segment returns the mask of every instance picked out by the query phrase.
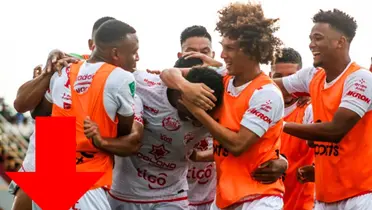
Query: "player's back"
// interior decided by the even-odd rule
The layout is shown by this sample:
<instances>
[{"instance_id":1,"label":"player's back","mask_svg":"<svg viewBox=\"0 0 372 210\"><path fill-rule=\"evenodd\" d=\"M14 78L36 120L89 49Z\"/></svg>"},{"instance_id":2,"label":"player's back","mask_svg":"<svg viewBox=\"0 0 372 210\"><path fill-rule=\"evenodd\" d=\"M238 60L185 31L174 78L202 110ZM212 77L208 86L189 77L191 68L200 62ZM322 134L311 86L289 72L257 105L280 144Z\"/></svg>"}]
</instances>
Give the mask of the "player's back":
<instances>
[{"instance_id":1,"label":"player's back","mask_svg":"<svg viewBox=\"0 0 372 210\"><path fill-rule=\"evenodd\" d=\"M187 196L186 191L188 190L187 179L186 180L188 165L186 158L187 151L191 149L197 141L204 139L208 134L206 129L200 126L194 126L191 122L185 121L181 121L176 110L170 103L167 96L167 88L162 82L158 75L154 75L142 71L134 72L137 88L137 93L143 101L144 110L143 115L145 127L142 145L137 155L126 158L119 158L115 159L115 169L119 164L122 170L114 175L114 181L111 192L114 196L125 200L154 202L166 199L176 199Z\"/></svg>"}]
</instances>

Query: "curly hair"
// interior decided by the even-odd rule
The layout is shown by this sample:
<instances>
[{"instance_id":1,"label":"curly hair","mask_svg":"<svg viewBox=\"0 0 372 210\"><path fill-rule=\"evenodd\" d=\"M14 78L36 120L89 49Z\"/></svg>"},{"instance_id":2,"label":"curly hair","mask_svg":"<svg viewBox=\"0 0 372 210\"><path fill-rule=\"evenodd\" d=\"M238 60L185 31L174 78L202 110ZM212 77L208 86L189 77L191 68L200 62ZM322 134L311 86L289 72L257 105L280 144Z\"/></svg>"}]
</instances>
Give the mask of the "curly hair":
<instances>
[{"instance_id":1,"label":"curly hair","mask_svg":"<svg viewBox=\"0 0 372 210\"><path fill-rule=\"evenodd\" d=\"M354 18L342 11L337 9L335 9L326 11L321 10L316 14L314 15L313 19L313 23L326 23L330 25L333 28L340 32L346 36L349 42L351 42L355 36L357 28L357 23Z\"/></svg>"},{"instance_id":2,"label":"curly hair","mask_svg":"<svg viewBox=\"0 0 372 210\"><path fill-rule=\"evenodd\" d=\"M274 52L280 52L280 48L283 42L273 34L280 28L276 24L279 19L265 18L261 4L247 3L232 3L218 12L220 16L216 29L222 36L226 36L239 42L239 45L245 54L260 63L267 64L273 60Z\"/></svg>"},{"instance_id":3,"label":"curly hair","mask_svg":"<svg viewBox=\"0 0 372 210\"><path fill-rule=\"evenodd\" d=\"M302 58L299 52L298 52L294 49L289 47L287 48L283 48L281 49L281 53L276 53L275 55L275 59L273 62L274 64L281 63L287 63L298 64L301 69L302 65Z\"/></svg>"}]
</instances>

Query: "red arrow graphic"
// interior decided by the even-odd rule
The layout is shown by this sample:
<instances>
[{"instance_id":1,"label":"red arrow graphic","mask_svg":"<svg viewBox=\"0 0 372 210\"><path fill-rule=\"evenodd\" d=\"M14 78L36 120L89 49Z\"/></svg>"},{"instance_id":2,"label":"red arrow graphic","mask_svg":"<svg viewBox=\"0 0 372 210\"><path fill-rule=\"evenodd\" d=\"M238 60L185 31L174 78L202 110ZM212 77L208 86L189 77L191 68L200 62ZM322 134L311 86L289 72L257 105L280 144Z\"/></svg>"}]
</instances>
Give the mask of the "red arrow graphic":
<instances>
[{"instance_id":1,"label":"red arrow graphic","mask_svg":"<svg viewBox=\"0 0 372 210\"><path fill-rule=\"evenodd\" d=\"M77 202L90 188L90 187L102 177L103 172L76 172L76 121L75 117L38 117L36 120L36 137L35 141L36 147L35 153L36 165L35 172L7 172L8 176L12 178L30 197L42 210L67 210Z\"/></svg>"}]
</instances>

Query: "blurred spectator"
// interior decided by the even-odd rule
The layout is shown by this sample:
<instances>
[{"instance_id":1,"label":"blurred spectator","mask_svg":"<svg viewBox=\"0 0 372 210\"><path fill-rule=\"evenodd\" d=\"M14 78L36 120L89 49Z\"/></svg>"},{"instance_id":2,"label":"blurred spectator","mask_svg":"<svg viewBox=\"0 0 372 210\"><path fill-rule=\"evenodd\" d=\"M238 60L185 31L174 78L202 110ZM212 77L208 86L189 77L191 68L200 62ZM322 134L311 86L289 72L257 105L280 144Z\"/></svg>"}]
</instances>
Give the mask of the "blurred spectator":
<instances>
[{"instance_id":1,"label":"blurred spectator","mask_svg":"<svg viewBox=\"0 0 372 210\"><path fill-rule=\"evenodd\" d=\"M29 121L29 118L23 118L23 120L19 125L18 123L18 128L21 135L28 141L29 141L29 137L30 137L33 131L33 127Z\"/></svg>"},{"instance_id":2,"label":"blurred spectator","mask_svg":"<svg viewBox=\"0 0 372 210\"><path fill-rule=\"evenodd\" d=\"M22 114L18 114L5 103L3 98L0 98L0 175L5 181L10 182L10 178L5 174L5 171L9 171L14 172L18 171L21 166L24 157L27 150L28 144L27 140L32 133L33 126L30 122L30 118L26 117Z\"/></svg>"},{"instance_id":3,"label":"blurred spectator","mask_svg":"<svg viewBox=\"0 0 372 210\"><path fill-rule=\"evenodd\" d=\"M21 113L17 113L15 117L16 117L17 123L18 124L24 123L23 122L25 118L25 116Z\"/></svg>"}]
</instances>

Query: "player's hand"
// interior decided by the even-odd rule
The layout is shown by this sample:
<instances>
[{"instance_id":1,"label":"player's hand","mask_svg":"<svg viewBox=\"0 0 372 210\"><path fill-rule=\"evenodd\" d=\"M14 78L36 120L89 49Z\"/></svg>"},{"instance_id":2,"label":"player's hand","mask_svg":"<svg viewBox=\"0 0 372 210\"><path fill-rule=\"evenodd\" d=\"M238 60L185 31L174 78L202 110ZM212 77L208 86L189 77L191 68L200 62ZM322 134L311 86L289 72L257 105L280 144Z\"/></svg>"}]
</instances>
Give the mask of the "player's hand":
<instances>
[{"instance_id":1,"label":"player's hand","mask_svg":"<svg viewBox=\"0 0 372 210\"><path fill-rule=\"evenodd\" d=\"M311 103L311 98L308 96L303 96L299 97L299 98L297 102L297 107L303 107Z\"/></svg>"},{"instance_id":2,"label":"player's hand","mask_svg":"<svg viewBox=\"0 0 372 210\"><path fill-rule=\"evenodd\" d=\"M315 148L315 144L314 141L306 141L307 145L311 148Z\"/></svg>"},{"instance_id":3,"label":"player's hand","mask_svg":"<svg viewBox=\"0 0 372 210\"><path fill-rule=\"evenodd\" d=\"M214 102L217 100L215 96L213 94L214 91L208 87L208 86L203 83L191 83L189 82L188 84L181 89L184 98L193 103L197 106L207 111L213 109L215 106Z\"/></svg>"},{"instance_id":4,"label":"player's hand","mask_svg":"<svg viewBox=\"0 0 372 210\"><path fill-rule=\"evenodd\" d=\"M179 101L179 103L180 103L186 107L190 112L190 113L194 115L195 117L199 115L201 113L206 111L204 110L187 99L186 98L183 94L181 98Z\"/></svg>"},{"instance_id":5,"label":"player's hand","mask_svg":"<svg viewBox=\"0 0 372 210\"><path fill-rule=\"evenodd\" d=\"M197 150L193 149L191 153L188 157L188 159L194 162L198 161L197 160Z\"/></svg>"},{"instance_id":6,"label":"player's hand","mask_svg":"<svg viewBox=\"0 0 372 210\"><path fill-rule=\"evenodd\" d=\"M297 173L297 180L302 184L309 182L315 182L315 169L314 165L309 165L305 166L298 168Z\"/></svg>"},{"instance_id":7,"label":"player's hand","mask_svg":"<svg viewBox=\"0 0 372 210\"><path fill-rule=\"evenodd\" d=\"M54 72L58 72L59 75L61 75L61 71L63 67L65 67L69 65L69 63L74 63L78 62L78 59L76 58L71 57L59 50L54 50L49 53L45 68L44 69L44 73L52 75Z\"/></svg>"},{"instance_id":8,"label":"player's hand","mask_svg":"<svg viewBox=\"0 0 372 210\"><path fill-rule=\"evenodd\" d=\"M288 166L287 161L286 161L282 159L278 159L274 160L270 160L262 164L254 171L252 175L254 179L264 184L270 184L275 182L284 175L285 171L286 171Z\"/></svg>"},{"instance_id":9,"label":"player's hand","mask_svg":"<svg viewBox=\"0 0 372 210\"><path fill-rule=\"evenodd\" d=\"M41 64L37 66L36 66L33 71L33 78L35 78L41 75L42 71L42 66L44 65Z\"/></svg>"},{"instance_id":10,"label":"player's hand","mask_svg":"<svg viewBox=\"0 0 372 210\"><path fill-rule=\"evenodd\" d=\"M98 125L88 117L84 120L84 133L85 135L88 139L92 139L92 142L95 147L100 148L102 143L102 138L100 134Z\"/></svg>"},{"instance_id":11,"label":"player's hand","mask_svg":"<svg viewBox=\"0 0 372 210\"><path fill-rule=\"evenodd\" d=\"M146 71L151 74L153 74L160 75L161 73L161 71L159 70L151 70L147 69Z\"/></svg>"},{"instance_id":12,"label":"player's hand","mask_svg":"<svg viewBox=\"0 0 372 210\"><path fill-rule=\"evenodd\" d=\"M202 60L203 62L203 66L207 67L208 66L216 67L220 67L224 65L220 62L202 53L198 52L185 52L187 53L183 53L183 56L186 60L190 58L198 58Z\"/></svg>"}]
</instances>

